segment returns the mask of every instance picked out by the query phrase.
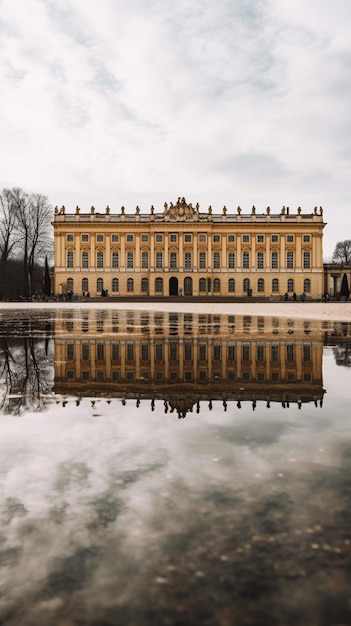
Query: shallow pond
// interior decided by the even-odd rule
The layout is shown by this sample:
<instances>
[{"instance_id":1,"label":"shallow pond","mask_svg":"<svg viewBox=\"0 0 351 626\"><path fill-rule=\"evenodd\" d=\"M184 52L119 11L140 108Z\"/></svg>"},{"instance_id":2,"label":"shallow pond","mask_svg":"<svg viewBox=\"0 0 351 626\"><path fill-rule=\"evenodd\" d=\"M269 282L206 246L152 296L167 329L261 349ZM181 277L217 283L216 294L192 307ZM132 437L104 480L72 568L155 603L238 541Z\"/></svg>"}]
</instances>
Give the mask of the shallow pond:
<instances>
[{"instance_id":1,"label":"shallow pond","mask_svg":"<svg viewBox=\"0 0 351 626\"><path fill-rule=\"evenodd\" d=\"M120 626L166 625L341 626L351 623L351 324L259 317L91 309L50 309L34 312L1 312L0 317L0 581L0 622L7 625Z\"/></svg>"}]
</instances>

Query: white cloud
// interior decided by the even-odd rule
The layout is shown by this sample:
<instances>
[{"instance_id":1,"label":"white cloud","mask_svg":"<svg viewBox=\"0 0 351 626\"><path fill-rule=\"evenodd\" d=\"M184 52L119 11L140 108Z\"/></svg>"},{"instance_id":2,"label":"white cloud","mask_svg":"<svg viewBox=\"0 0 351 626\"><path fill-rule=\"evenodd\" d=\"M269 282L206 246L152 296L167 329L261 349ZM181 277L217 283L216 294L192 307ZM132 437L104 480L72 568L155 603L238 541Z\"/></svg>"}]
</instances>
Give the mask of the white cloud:
<instances>
[{"instance_id":1,"label":"white cloud","mask_svg":"<svg viewBox=\"0 0 351 626\"><path fill-rule=\"evenodd\" d=\"M326 228L326 250L330 255L336 239L345 238L345 227L351 228L347 205L350 199L349 66L351 51L347 27L351 10L347 0L333 2L286 3L277 0L176 2L169 0L130 1L58 0L2 0L2 52L0 68L4 97L0 108L3 155L1 186L16 185L46 193L54 204L121 207L133 210L137 202L144 210L182 195L218 210L226 203L230 211L237 206L302 206L305 211L322 204L328 221L336 218L340 231Z\"/></svg>"}]
</instances>

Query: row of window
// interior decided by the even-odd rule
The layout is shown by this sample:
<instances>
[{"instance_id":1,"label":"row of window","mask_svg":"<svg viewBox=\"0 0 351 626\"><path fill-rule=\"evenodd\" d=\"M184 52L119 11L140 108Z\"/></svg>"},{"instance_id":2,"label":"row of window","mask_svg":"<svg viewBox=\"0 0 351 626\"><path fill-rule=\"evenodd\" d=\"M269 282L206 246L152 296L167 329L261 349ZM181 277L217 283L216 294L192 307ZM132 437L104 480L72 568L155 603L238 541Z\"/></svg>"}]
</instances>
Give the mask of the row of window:
<instances>
[{"instance_id":1,"label":"row of window","mask_svg":"<svg viewBox=\"0 0 351 626\"><path fill-rule=\"evenodd\" d=\"M155 239L156 243L162 243L164 239L164 233L155 233ZM212 239L213 243L221 243L222 239L222 234L213 234ZM169 233L169 241L172 243L176 243L178 239L179 235L175 233ZM251 235L247 234L240 235L242 243L249 243L251 240ZM193 235L185 232L184 237L185 243L192 243L193 239ZM207 234L198 234L198 241L204 244L207 240ZM265 243L265 235L259 233L256 237L257 243ZM105 239L105 235L101 234L96 234L95 238L98 243L103 243ZM229 234L225 237L229 243L234 243L236 238L235 234ZM272 243L278 243L280 238L279 234L274 234L270 236ZM294 234L289 234L285 236L287 243L294 243ZM111 234L111 239L112 243L117 243L119 240L119 234ZM149 234L141 234L141 242L146 243L149 241ZM134 242L134 234L126 234L126 241L130 243ZM303 243L310 243L311 239L311 235L303 234ZM89 242L89 234L81 234L81 242ZM67 242L74 242L74 234L67 234L66 237Z\"/></svg>"},{"instance_id":2,"label":"row of window","mask_svg":"<svg viewBox=\"0 0 351 626\"><path fill-rule=\"evenodd\" d=\"M221 293L221 282L219 278L215 278L212 283L211 279L200 278L199 283L199 293L206 293L211 292L211 288L214 293ZM192 295L193 287L193 279L187 276L184 280L184 295ZM158 276L155 280L155 293L164 293L164 279ZM149 293L149 279L145 277L141 279L141 293ZM274 278L271 283L271 293L279 293L280 289L279 283L279 279ZM265 293L265 281L262 277L257 280L257 293ZM295 282L293 278L289 278L287 282L287 293L295 293ZM249 294L251 290L251 282L249 278L243 279L243 292ZM236 289L236 283L234 278L228 279L228 293L235 293ZM99 277L96 282L96 292L101 293L104 289L104 281L102 277ZM113 293L119 293L119 279L114 277L111 284ZM81 284L81 289L84 293L89 292L89 282L88 278L83 278ZM303 289L306 294L311 292L311 283L310 279L304 279L303 285ZM134 278L127 278L127 292L134 293ZM73 278L67 278L67 289L74 292L74 283Z\"/></svg>"},{"instance_id":3,"label":"row of window","mask_svg":"<svg viewBox=\"0 0 351 626\"><path fill-rule=\"evenodd\" d=\"M241 345L241 354L237 354L236 345L227 345L225 355L220 344L214 344L211 349L205 344L199 344L197 348L197 361L206 363L210 360L217 361L222 360L224 355L227 361L235 361L238 355L242 362L251 362L253 356L257 362L263 363L268 359L270 363L280 363L281 358L281 354L279 345L272 345L269 350L263 345L257 345L255 354L252 355L251 345ZM183 345L183 361L192 361L194 357L194 346L192 342L185 342ZM179 343L172 341L169 344L168 357L170 361L179 361ZM140 347L140 361L150 361L151 350L149 343L142 343ZM164 361L165 357L164 343L156 343L154 353L155 361ZM294 344L287 344L285 347L285 362L295 362L295 348ZM125 356L127 362L135 360L135 343L127 342ZM119 343L111 343L111 360L115 362L121 360L120 347ZM105 360L105 343L97 343L95 356L96 360ZM90 344L81 344L81 360L90 360L91 356L90 351ZM311 346L307 344L303 345L302 356L303 362L311 362ZM67 360L75 360L75 344L68 343L66 347L66 356Z\"/></svg>"},{"instance_id":4,"label":"row of window","mask_svg":"<svg viewBox=\"0 0 351 626\"><path fill-rule=\"evenodd\" d=\"M265 372L260 371L254 375L249 371L242 371L239 375L235 372L230 370L223 376L221 371L214 371L210 377L208 373L205 369L200 369L196 378L192 369L185 370L181 378L178 371L170 371L167 379L172 382L199 382L204 383L214 379L217 382L221 380L251 382L265 382L270 380L272 383L291 382L296 382L296 371L288 371L282 376L280 371L273 371L267 378ZM97 369L95 373L95 380L99 382L110 380L117 382L124 380L128 382L136 382L135 370L131 369L126 371L122 380L120 370L114 369L106 376L105 370ZM92 380L90 370L81 370L81 380L85 382ZM303 372L300 380L307 383L312 381L312 372ZM154 377L157 382L164 382L165 378L164 371L156 371ZM142 369L140 373L140 379L145 381L151 378L149 370ZM77 378L75 371L69 368L66 373L66 379L73 380ZM239 408L240 399L236 404ZM253 400L253 404L257 403Z\"/></svg>"},{"instance_id":5,"label":"row of window","mask_svg":"<svg viewBox=\"0 0 351 626\"><path fill-rule=\"evenodd\" d=\"M293 269L295 265L295 258L294 251L290 250L286 252L286 269ZM187 250L184 254L184 269L193 269L193 253ZM162 251L156 251L155 258L155 265L158 270L164 268L164 255ZM245 250L242 254L242 267L248 270L251 266L251 253ZM135 264L135 255L133 251L127 251L126 256L126 267L130 269L134 268ZM265 252L257 252L256 259L256 265L257 269L264 269L265 265ZM150 255L148 251L142 251L141 256L141 268L145 269L149 268ZM169 261L169 265L170 269L178 269L178 257L177 252L170 252ZM303 251L303 269L311 269L311 255L310 251ZM120 264L120 253L113 250L111 258L111 268L119 268ZM271 254L271 269L279 269L279 252L274 250ZM199 254L199 269L207 269L207 253L202 250ZM213 252L213 269L220 269L221 265L221 252ZM100 250L96 254L96 268L104 268L104 252ZM82 268L89 268L89 251L83 250L81 258L81 264ZM230 251L227 255L227 266L230 270L235 268L235 253ZM74 250L67 250L67 268L74 268Z\"/></svg>"}]
</instances>

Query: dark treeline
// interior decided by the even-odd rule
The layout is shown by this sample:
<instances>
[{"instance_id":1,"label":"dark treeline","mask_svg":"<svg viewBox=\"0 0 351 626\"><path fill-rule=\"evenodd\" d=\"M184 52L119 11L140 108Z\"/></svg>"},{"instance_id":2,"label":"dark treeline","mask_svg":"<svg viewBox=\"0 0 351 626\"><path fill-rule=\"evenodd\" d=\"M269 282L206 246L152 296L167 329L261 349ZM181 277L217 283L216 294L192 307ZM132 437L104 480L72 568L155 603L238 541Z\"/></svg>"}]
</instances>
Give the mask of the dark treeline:
<instances>
[{"instance_id":1,"label":"dark treeline","mask_svg":"<svg viewBox=\"0 0 351 626\"><path fill-rule=\"evenodd\" d=\"M48 291L47 281L45 281L45 268L47 258L52 258L53 248L53 242L51 222L52 216L52 209L46 196L39 194L29 194L19 188L3 189L0 195L0 300L23 298L27 300L34 294L42 294Z\"/></svg>"}]
</instances>

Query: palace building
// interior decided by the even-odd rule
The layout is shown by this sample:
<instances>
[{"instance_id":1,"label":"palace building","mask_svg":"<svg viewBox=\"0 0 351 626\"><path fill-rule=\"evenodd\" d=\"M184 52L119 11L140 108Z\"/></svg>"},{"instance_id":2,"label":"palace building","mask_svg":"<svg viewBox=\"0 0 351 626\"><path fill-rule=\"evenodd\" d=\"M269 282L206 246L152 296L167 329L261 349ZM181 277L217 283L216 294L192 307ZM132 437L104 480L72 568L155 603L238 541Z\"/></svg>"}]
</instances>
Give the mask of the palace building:
<instances>
[{"instance_id":1,"label":"palace building","mask_svg":"<svg viewBox=\"0 0 351 626\"><path fill-rule=\"evenodd\" d=\"M127 214L123 206L119 214L112 214L108 206L103 214L91 207L90 213L82 213L78 206L73 214L66 213L65 207L55 209L54 222L55 267L54 290L56 296L71 291L77 296L89 293L90 296L107 295L114 297L133 296L200 296L239 297L248 296L274 298L305 294L307 298L320 298L324 291L323 254L322 247L324 222L322 207L305 214L299 207L295 213L284 207L279 214L272 214L269 207L261 214L253 206L250 213L243 213L240 207L232 214L224 206L221 214L214 214L210 205L207 212L201 212L198 203L195 207L182 197L176 203L164 204L163 212L156 212L153 206L148 214L141 213L137 206L134 214Z\"/></svg>"}]
</instances>

